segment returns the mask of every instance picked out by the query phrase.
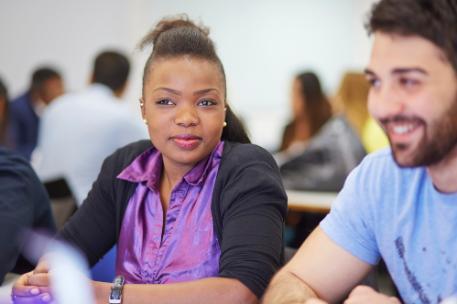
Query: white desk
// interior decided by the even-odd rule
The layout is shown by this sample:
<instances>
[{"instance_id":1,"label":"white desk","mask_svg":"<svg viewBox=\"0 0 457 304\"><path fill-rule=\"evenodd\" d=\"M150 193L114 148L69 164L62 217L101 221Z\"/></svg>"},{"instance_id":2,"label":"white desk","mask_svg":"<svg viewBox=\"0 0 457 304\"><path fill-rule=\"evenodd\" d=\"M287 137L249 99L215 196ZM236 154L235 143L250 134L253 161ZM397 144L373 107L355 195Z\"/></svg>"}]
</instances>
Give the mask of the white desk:
<instances>
[{"instance_id":1,"label":"white desk","mask_svg":"<svg viewBox=\"0 0 457 304\"><path fill-rule=\"evenodd\" d=\"M288 198L288 206L289 210L295 211L308 212L320 212L325 213L329 212L332 203L335 199L338 193L334 192L318 192L304 191L286 190Z\"/></svg>"}]
</instances>

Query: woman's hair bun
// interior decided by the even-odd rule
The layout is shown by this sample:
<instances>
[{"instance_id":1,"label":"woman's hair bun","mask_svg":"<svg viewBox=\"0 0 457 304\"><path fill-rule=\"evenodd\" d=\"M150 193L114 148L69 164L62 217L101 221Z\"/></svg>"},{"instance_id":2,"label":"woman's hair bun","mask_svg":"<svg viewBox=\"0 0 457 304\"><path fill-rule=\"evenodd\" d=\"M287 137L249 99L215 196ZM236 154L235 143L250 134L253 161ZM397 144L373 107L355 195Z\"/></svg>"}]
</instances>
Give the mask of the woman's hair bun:
<instances>
[{"instance_id":1,"label":"woman's hair bun","mask_svg":"<svg viewBox=\"0 0 457 304\"><path fill-rule=\"evenodd\" d=\"M155 46L158 42L159 38L163 33L181 28L188 28L199 32L209 39L209 28L202 25L198 25L191 20L189 18L185 13L180 15L163 18L155 27L154 29L143 38L139 45L140 49L142 49L151 44Z\"/></svg>"}]
</instances>

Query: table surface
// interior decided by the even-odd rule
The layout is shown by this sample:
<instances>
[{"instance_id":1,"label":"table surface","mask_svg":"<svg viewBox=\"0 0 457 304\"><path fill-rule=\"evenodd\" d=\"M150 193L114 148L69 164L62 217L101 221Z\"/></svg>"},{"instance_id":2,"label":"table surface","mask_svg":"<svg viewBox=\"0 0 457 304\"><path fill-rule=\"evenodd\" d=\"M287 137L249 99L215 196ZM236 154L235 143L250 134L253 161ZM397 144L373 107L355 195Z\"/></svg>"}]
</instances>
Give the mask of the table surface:
<instances>
[{"instance_id":1,"label":"table surface","mask_svg":"<svg viewBox=\"0 0 457 304\"><path fill-rule=\"evenodd\" d=\"M332 203L335 199L338 193L334 192L320 192L306 191L286 190L288 198L288 206L289 210L305 212L318 212L327 213L330 209Z\"/></svg>"}]
</instances>

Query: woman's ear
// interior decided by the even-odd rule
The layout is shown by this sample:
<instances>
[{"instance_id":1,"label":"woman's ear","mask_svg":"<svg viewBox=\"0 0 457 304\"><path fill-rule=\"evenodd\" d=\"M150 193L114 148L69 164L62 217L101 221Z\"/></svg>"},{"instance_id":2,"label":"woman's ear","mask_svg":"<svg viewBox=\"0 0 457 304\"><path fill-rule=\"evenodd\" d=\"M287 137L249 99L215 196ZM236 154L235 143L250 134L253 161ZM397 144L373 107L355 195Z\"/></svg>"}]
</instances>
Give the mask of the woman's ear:
<instances>
[{"instance_id":1,"label":"woman's ear","mask_svg":"<svg viewBox=\"0 0 457 304\"><path fill-rule=\"evenodd\" d=\"M140 105L141 113L143 121L147 126L148 123L147 122L145 110L145 106L143 98L141 98L139 99Z\"/></svg>"}]
</instances>

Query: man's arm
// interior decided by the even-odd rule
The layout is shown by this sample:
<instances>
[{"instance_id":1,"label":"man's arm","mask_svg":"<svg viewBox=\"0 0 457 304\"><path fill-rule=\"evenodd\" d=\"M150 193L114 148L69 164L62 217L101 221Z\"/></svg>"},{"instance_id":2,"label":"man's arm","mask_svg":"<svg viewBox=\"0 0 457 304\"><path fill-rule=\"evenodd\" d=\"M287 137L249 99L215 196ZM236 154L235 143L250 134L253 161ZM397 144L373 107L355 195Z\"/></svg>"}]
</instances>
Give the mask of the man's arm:
<instances>
[{"instance_id":1,"label":"man's arm","mask_svg":"<svg viewBox=\"0 0 457 304\"><path fill-rule=\"evenodd\" d=\"M322 229L318 227L308 238L300 248L292 259L273 279L263 299L263 303L267 304L270 303L281 304L304 303L311 298L319 298L329 302L334 302L340 300L343 296L347 295L352 288L366 276L371 269L371 265L360 260L343 249L328 237Z\"/></svg>"}]
</instances>

